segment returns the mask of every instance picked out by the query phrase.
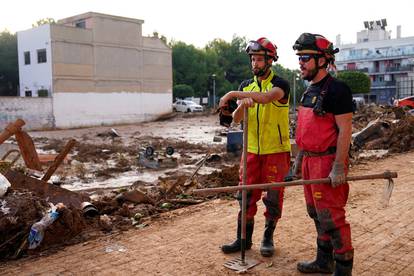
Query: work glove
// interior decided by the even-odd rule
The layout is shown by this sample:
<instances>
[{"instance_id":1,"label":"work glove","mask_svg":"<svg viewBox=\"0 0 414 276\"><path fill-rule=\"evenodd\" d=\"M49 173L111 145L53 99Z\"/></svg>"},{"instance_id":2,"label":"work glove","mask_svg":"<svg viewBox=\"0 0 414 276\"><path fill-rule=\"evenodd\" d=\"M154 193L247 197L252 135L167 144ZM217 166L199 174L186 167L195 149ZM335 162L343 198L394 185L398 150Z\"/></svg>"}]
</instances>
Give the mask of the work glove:
<instances>
[{"instance_id":1,"label":"work glove","mask_svg":"<svg viewBox=\"0 0 414 276\"><path fill-rule=\"evenodd\" d=\"M225 104L220 107L219 115L220 125L227 127L231 127L230 126L233 120L232 114L235 110L237 108L237 104L235 100L232 99L228 101Z\"/></svg>"},{"instance_id":2,"label":"work glove","mask_svg":"<svg viewBox=\"0 0 414 276\"><path fill-rule=\"evenodd\" d=\"M299 151L295 159L294 163L291 168L289 173L284 179L285 182L296 180L302 178L302 174L301 170L302 166L302 162L304 153L303 151Z\"/></svg>"},{"instance_id":3,"label":"work glove","mask_svg":"<svg viewBox=\"0 0 414 276\"><path fill-rule=\"evenodd\" d=\"M344 163L336 162L334 162L332 168L332 169L328 177L330 178L331 182L331 186L334 188L346 183L345 167Z\"/></svg>"}]
</instances>

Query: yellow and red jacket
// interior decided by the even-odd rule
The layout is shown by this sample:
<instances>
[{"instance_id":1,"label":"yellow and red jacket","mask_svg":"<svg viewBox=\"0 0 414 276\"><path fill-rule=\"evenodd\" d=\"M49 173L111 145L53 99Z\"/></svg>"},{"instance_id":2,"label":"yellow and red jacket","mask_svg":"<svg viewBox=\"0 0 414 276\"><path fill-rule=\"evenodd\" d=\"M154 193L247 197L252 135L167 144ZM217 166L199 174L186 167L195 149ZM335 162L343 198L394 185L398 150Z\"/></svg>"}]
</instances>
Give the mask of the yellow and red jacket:
<instances>
[{"instance_id":1,"label":"yellow and red jacket","mask_svg":"<svg viewBox=\"0 0 414 276\"><path fill-rule=\"evenodd\" d=\"M283 103L276 101L266 104L259 104L257 103L252 107L248 109L248 152L256 154L269 154L283 152L290 152L291 148L289 136L289 96L287 102ZM257 77L241 84L241 90L245 92L249 92L266 93L272 89L276 81L277 80L285 82L288 88L287 82L275 75L272 70L268 77L260 82L258 82ZM285 91L287 94L289 91Z\"/></svg>"}]
</instances>

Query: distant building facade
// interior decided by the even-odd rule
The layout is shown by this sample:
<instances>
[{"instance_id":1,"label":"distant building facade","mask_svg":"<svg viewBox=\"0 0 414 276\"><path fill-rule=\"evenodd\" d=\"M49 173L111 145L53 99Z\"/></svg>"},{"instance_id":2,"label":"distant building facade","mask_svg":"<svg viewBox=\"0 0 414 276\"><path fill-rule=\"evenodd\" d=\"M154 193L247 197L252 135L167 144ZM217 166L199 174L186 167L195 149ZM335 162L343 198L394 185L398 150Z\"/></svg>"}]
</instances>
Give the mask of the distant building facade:
<instances>
[{"instance_id":1,"label":"distant building facade","mask_svg":"<svg viewBox=\"0 0 414 276\"><path fill-rule=\"evenodd\" d=\"M386 30L387 23L385 19L376 21L364 22L365 29L357 33L357 43L353 44L341 44L339 35L335 45L341 50L336 56L336 63L338 71L347 70L358 70L367 73L371 80L371 91L369 95L363 95L367 101L383 104L390 104L394 98L401 98L407 96L414 95L414 37L401 38L401 26L397 26L397 33L396 38L391 39L391 31Z\"/></svg>"},{"instance_id":2,"label":"distant building facade","mask_svg":"<svg viewBox=\"0 0 414 276\"><path fill-rule=\"evenodd\" d=\"M142 20L90 12L60 20L55 24L48 24L17 33L20 86L20 97L52 97L55 127L73 127L120 123L130 123L151 120L172 110L172 50L158 37L142 37Z\"/></svg>"}]
</instances>

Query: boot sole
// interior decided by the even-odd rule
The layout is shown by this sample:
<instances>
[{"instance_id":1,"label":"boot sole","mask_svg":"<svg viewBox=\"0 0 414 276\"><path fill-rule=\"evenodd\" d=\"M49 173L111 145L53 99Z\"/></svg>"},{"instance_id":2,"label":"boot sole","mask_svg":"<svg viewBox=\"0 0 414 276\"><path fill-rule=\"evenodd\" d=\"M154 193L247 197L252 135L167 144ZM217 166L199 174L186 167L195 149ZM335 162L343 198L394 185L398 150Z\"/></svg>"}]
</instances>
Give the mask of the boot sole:
<instances>
[{"instance_id":1,"label":"boot sole","mask_svg":"<svg viewBox=\"0 0 414 276\"><path fill-rule=\"evenodd\" d=\"M297 264L297 270L302 273L309 274L319 273L326 274L332 274L334 271L334 269L332 268L323 269L319 267L314 266L314 267L303 268L303 265Z\"/></svg>"},{"instance_id":2,"label":"boot sole","mask_svg":"<svg viewBox=\"0 0 414 276\"><path fill-rule=\"evenodd\" d=\"M274 255L274 250L272 251L264 250L260 249L260 252L263 257L270 257Z\"/></svg>"},{"instance_id":3,"label":"boot sole","mask_svg":"<svg viewBox=\"0 0 414 276\"><path fill-rule=\"evenodd\" d=\"M222 248L224 247L221 247L221 251L225 254L228 254L240 252L241 250L240 248L233 250L234 249L226 250ZM244 249L246 250L250 250L252 246L251 244L250 246L248 246Z\"/></svg>"}]
</instances>

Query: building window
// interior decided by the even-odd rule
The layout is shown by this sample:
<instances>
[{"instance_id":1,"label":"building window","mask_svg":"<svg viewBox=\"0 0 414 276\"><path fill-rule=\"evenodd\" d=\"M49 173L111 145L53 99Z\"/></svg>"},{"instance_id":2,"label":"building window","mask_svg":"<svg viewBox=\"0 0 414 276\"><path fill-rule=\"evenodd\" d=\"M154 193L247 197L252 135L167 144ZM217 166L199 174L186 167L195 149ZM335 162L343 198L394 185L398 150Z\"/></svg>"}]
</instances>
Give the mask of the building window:
<instances>
[{"instance_id":1,"label":"building window","mask_svg":"<svg viewBox=\"0 0 414 276\"><path fill-rule=\"evenodd\" d=\"M26 90L25 92L25 96L28 97L32 97L32 91L30 90Z\"/></svg>"},{"instance_id":2,"label":"building window","mask_svg":"<svg viewBox=\"0 0 414 276\"><path fill-rule=\"evenodd\" d=\"M37 50L37 55L38 63L45 63L47 62L46 53L46 49L41 49Z\"/></svg>"},{"instance_id":3,"label":"building window","mask_svg":"<svg viewBox=\"0 0 414 276\"><path fill-rule=\"evenodd\" d=\"M24 53L24 63L25 65L29 65L31 62L30 57L30 53L31 52L27 51L25 52Z\"/></svg>"},{"instance_id":4,"label":"building window","mask_svg":"<svg viewBox=\"0 0 414 276\"><path fill-rule=\"evenodd\" d=\"M40 89L36 92L38 92L38 97L48 97L48 90L46 89Z\"/></svg>"},{"instance_id":5,"label":"building window","mask_svg":"<svg viewBox=\"0 0 414 276\"><path fill-rule=\"evenodd\" d=\"M84 28L86 28L86 24L84 20L80 20L82 21L79 21L75 23L75 27L80 28L86 29Z\"/></svg>"}]
</instances>

